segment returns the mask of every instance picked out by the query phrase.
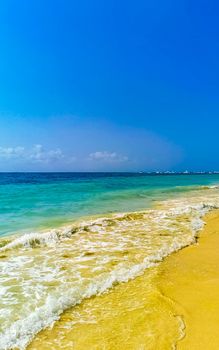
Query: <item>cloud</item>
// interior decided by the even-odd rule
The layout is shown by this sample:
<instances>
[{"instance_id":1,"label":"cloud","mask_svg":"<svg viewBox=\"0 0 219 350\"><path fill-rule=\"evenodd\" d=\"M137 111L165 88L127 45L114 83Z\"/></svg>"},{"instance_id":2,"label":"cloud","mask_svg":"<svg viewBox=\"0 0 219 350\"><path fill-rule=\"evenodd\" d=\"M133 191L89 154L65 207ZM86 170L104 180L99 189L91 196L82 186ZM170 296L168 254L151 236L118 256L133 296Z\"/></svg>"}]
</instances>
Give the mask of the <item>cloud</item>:
<instances>
[{"instance_id":1,"label":"cloud","mask_svg":"<svg viewBox=\"0 0 219 350\"><path fill-rule=\"evenodd\" d=\"M10 160L20 160L27 161L35 163L48 163L56 161L65 160L71 161L76 158L72 157L68 157L64 155L62 151L58 148L53 150L49 150L47 151L42 145L38 144L37 144L32 147L33 148L28 149L24 147L19 146L17 147L0 147L0 157L1 159Z\"/></svg>"},{"instance_id":2,"label":"cloud","mask_svg":"<svg viewBox=\"0 0 219 350\"><path fill-rule=\"evenodd\" d=\"M9 147L3 148L5 147L0 147L0 158L4 158L7 159L23 157L25 151L24 147Z\"/></svg>"},{"instance_id":3,"label":"cloud","mask_svg":"<svg viewBox=\"0 0 219 350\"><path fill-rule=\"evenodd\" d=\"M103 162L107 162L112 163L117 162L119 163L128 161L128 157L126 156L121 155L116 153L117 152L101 151L97 151L93 153L90 153L88 159L88 160L93 161Z\"/></svg>"},{"instance_id":4,"label":"cloud","mask_svg":"<svg viewBox=\"0 0 219 350\"><path fill-rule=\"evenodd\" d=\"M33 161L40 162L47 162L59 160L63 159L65 157L63 153L59 148L54 150L50 150L48 151L44 150L43 146L39 144L33 147L29 154L27 154L27 158L28 158Z\"/></svg>"},{"instance_id":5,"label":"cloud","mask_svg":"<svg viewBox=\"0 0 219 350\"><path fill-rule=\"evenodd\" d=\"M37 121L24 118L15 123L11 123L11 119L1 123L1 116L0 120L0 167L0 171L141 171L164 170L176 170L184 160L185 156L183 149L164 136L147 130L142 127L136 127L124 125L116 125L103 120L76 118L71 116L68 118L58 117ZM49 136L47 132L48 128L50 131Z\"/></svg>"}]
</instances>

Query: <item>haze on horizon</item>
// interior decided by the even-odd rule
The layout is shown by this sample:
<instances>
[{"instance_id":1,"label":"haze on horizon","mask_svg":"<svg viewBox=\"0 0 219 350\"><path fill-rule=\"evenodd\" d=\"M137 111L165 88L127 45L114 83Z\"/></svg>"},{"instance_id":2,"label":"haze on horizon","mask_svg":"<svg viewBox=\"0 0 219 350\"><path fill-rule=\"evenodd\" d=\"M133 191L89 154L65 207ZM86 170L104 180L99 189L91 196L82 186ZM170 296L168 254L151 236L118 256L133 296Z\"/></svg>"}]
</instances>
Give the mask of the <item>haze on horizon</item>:
<instances>
[{"instance_id":1,"label":"haze on horizon","mask_svg":"<svg viewBox=\"0 0 219 350\"><path fill-rule=\"evenodd\" d=\"M70 1L17 1L7 0L0 3L0 171L112 171L219 170L218 130L219 126L219 47L218 43L219 31L219 3L215 1L152 1L115 1L103 2L99 0L74 2Z\"/></svg>"}]
</instances>

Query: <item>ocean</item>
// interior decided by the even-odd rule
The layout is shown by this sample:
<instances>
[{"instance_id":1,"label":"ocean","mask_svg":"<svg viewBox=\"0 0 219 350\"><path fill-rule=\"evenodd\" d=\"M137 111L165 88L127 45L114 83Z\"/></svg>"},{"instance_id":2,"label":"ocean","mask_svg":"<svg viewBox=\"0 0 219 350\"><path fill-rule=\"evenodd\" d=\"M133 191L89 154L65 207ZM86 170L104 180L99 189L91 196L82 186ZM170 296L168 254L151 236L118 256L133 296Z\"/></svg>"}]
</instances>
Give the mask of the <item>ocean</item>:
<instances>
[{"instance_id":1,"label":"ocean","mask_svg":"<svg viewBox=\"0 0 219 350\"><path fill-rule=\"evenodd\" d=\"M195 242L198 233L203 226L203 217L208 211L219 207L219 175L155 175L128 173L1 173L0 178L0 328L0 349L25 349L40 331L59 322L60 316L67 310L81 304L85 300L102 294L121 283L127 283L159 263L168 255ZM57 349L62 348L61 344Z\"/></svg>"},{"instance_id":2,"label":"ocean","mask_svg":"<svg viewBox=\"0 0 219 350\"><path fill-rule=\"evenodd\" d=\"M192 190L194 186L203 185L212 185L219 183L219 175L160 175L150 176L150 175L130 173L0 173L0 236L26 233L47 228L52 228L69 223L76 219L86 216L139 210L147 208L153 205L153 202L176 196L184 192Z\"/></svg>"}]
</instances>

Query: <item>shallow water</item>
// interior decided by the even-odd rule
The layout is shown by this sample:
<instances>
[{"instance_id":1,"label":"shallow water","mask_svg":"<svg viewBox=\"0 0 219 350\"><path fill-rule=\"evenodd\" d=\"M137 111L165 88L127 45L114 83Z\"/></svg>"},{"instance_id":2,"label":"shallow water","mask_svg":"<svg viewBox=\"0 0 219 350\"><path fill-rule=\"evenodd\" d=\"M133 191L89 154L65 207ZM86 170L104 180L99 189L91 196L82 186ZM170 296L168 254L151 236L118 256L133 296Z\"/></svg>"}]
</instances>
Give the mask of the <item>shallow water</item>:
<instances>
[{"instance_id":1,"label":"shallow water","mask_svg":"<svg viewBox=\"0 0 219 350\"><path fill-rule=\"evenodd\" d=\"M41 349L45 350L68 349L74 349L78 350L91 349L119 350L120 349L137 350L139 349L168 350L172 348L182 336L183 332L182 321L180 317L175 314L175 308L171 301L164 297L156 286L159 276L158 266L150 269L144 274L131 280L127 283L120 283L108 292L94 298L87 299L79 305L64 312L59 321L57 321L52 329L49 328L37 335L35 339L28 348L28 350L34 350Z\"/></svg>"},{"instance_id":2,"label":"shallow water","mask_svg":"<svg viewBox=\"0 0 219 350\"><path fill-rule=\"evenodd\" d=\"M119 212L123 212L139 210L151 207L155 201L166 199L177 196L185 192L193 190L195 186L212 185L219 183L219 175L192 175L150 176L142 174L110 173L42 173L0 173L0 236L5 235L19 233L28 233L32 231L38 231L47 228L52 228L69 223L83 216L98 215Z\"/></svg>"},{"instance_id":3,"label":"shallow water","mask_svg":"<svg viewBox=\"0 0 219 350\"><path fill-rule=\"evenodd\" d=\"M25 348L38 332L54 323L64 311L83 304L84 300L101 294L121 283L130 281L142 274L148 269L146 279L150 279L150 268L155 266L165 257L175 251L194 242L197 233L203 226L202 218L205 213L219 205L219 189L209 185L217 183L216 177L198 177L194 180L187 177L174 177L124 176L101 177L94 180L87 179L79 180L78 191L92 181L97 182L98 186L107 186L111 188L101 192L92 200L92 194L88 202L93 203L92 210L87 209L86 215L100 214L102 209L106 213L106 206L99 206L105 196L109 200L113 214L100 215L94 218L79 218L67 226L43 232L38 231L24 235L4 236L1 241L0 254L0 310L0 349ZM74 180L55 179L55 184L41 179L36 183L23 183L21 178L14 186L29 187L24 191L30 192L29 186L37 186L36 195L40 197L45 206L55 207L54 212L58 210L51 199L58 194L52 192L51 187L57 186L59 195L66 188L66 197L70 187L77 187ZM123 207L130 210L142 205L149 206L156 198L156 206L136 212L116 213ZM39 203L36 198L26 201L25 196L21 211L15 220L21 220L23 208L31 203L38 207ZM54 348L61 349L71 348L72 336L65 341ZM152 345L158 335L153 327L148 323L148 334L152 334L150 340ZM97 306L89 308L89 315L95 318L98 307L98 298L96 297ZM122 301L124 310L132 301L126 294L126 299ZM173 328L174 338L181 336L179 327ZM154 289L149 288L145 295L153 299ZM79 310L78 318L71 324L84 322ZM41 193L43 187L48 186L48 197ZM41 214L45 218L43 209L38 215L34 212L40 223ZM69 202L65 203L61 196L61 207L68 207ZM44 339L37 348L47 347L46 342ZM150 183L150 189L144 189L144 183ZM141 195L150 190L150 197ZM145 303L143 311L150 312ZM172 339L164 339L168 344L172 343ZM33 224L26 219L25 226ZM119 189L119 184L123 183L123 190ZM173 321L179 326L180 320ZM100 309L104 309L104 305L99 304ZM11 215L16 206L10 209ZM201 184L210 186L200 188ZM52 348L50 338L48 347ZM117 201L113 202L112 197L116 197ZM149 281L146 289L152 284ZM91 344L93 350L96 344ZM50 211L51 223L53 218ZM13 232L12 228L7 232ZM136 198L140 198L139 203Z\"/></svg>"}]
</instances>

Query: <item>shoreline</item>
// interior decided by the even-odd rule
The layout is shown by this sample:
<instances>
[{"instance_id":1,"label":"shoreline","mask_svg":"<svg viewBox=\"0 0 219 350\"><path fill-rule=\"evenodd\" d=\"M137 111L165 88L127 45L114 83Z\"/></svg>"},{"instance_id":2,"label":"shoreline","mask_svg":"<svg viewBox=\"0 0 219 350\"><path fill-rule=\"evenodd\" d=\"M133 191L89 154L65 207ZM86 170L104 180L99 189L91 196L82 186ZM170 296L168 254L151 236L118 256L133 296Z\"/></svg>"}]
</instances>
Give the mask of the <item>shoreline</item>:
<instances>
[{"instance_id":1,"label":"shoreline","mask_svg":"<svg viewBox=\"0 0 219 350\"><path fill-rule=\"evenodd\" d=\"M207 349L211 350L218 349L219 339L217 325L219 321L219 226L219 210L215 210L204 216L205 226L199 233L197 243L188 246L168 256L158 265L145 271L142 275L126 283L121 283L105 293L86 300L81 304L64 312L60 319L55 323L53 328L46 329L39 333L28 347L28 350L69 349L83 350L88 347L99 350L101 348L108 350L114 349L145 350L168 350L172 348L183 350Z\"/></svg>"},{"instance_id":2,"label":"shoreline","mask_svg":"<svg viewBox=\"0 0 219 350\"><path fill-rule=\"evenodd\" d=\"M203 182L200 178L194 186L194 178L182 182L178 177L173 182L169 180L136 182L136 179L123 182L115 181L111 184L104 180L102 185L97 181L88 181L88 185L65 185L56 188L62 199L59 215L67 208L72 208L72 190L77 190L80 212L90 212L89 218L84 216L68 225L67 221L61 228L56 226L59 216L54 222L54 229L38 230L23 235L11 236L9 241L0 240L1 275L1 312L0 349L7 349L66 350L102 349L107 350L162 350L177 349L188 329L184 314L185 310L177 300L177 288L180 283L174 275L176 271L174 260L167 256L178 256L177 251L186 250L188 246L195 244L203 229L207 213L219 207L219 187L202 184L211 182L208 177ZM52 207L57 212L56 202L52 201L54 192L50 186L38 197L40 186L27 187L26 195L33 191L50 214ZM37 217L48 218L47 211L43 210L24 217L24 226ZM26 197L21 205L12 222L18 218L18 229L21 216L29 205ZM93 217L92 211L103 210L106 214ZM82 195L80 203L80 195L87 187L88 193L88 201ZM137 209L142 202L145 203L143 210ZM95 201L95 193L100 193L99 200ZM130 201L131 212L126 210ZM173 282L170 289L170 274ZM169 263L164 270L165 260ZM175 292L173 284L177 281ZM181 282L181 291L185 287ZM185 272L178 269L178 274ZM186 283L191 278L187 275ZM114 193L114 187L119 190ZM217 274L214 270L213 277ZM7 202L10 198L5 197Z\"/></svg>"},{"instance_id":3,"label":"shoreline","mask_svg":"<svg viewBox=\"0 0 219 350\"><path fill-rule=\"evenodd\" d=\"M216 350L219 346L219 335L218 331L219 317L219 210L215 210L205 216L205 226L198 236L197 244L185 248L167 257L160 266L161 269L159 287L162 293L176 304L177 313L182 317L185 328L183 338L177 343L177 349L182 350L193 349L203 349Z\"/></svg>"}]
</instances>

